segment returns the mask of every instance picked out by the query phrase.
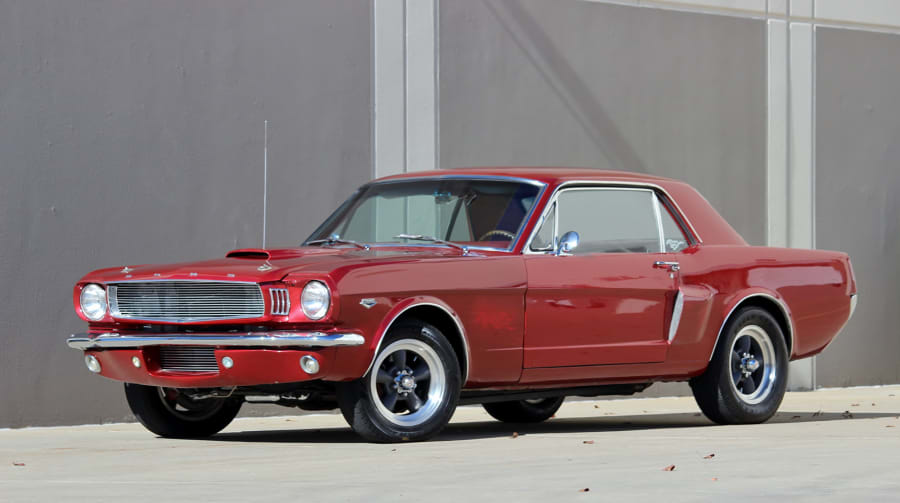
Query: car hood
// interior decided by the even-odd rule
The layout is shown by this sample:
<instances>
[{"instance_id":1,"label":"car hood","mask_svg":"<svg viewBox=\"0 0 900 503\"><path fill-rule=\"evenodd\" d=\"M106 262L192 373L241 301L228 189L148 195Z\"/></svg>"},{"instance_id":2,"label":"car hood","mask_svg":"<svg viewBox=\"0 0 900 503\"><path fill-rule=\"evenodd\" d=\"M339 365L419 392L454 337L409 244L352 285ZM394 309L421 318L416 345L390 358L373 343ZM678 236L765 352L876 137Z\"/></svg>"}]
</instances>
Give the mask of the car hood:
<instances>
[{"instance_id":1,"label":"car hood","mask_svg":"<svg viewBox=\"0 0 900 503\"><path fill-rule=\"evenodd\" d=\"M462 257L457 249L438 246L411 246L374 248L367 250L351 247L305 247L281 249L249 249L233 250L221 259L160 265L153 264L137 265L126 265L94 271L82 278L82 282L112 283L125 281L200 280L242 281L261 283L280 280L288 274L302 272L327 274L339 268L364 266L371 264L399 263L424 260L467 258L482 255L493 255L502 252L471 252L468 257Z\"/></svg>"}]
</instances>

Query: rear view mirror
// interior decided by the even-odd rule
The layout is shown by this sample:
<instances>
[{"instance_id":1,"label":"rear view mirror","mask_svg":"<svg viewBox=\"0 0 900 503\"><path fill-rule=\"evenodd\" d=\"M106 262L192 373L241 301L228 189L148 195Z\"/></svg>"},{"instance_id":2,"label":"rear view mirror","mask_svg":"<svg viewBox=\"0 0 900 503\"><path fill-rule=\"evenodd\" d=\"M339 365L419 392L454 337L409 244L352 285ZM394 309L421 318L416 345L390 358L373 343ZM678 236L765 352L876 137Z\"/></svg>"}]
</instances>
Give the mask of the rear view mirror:
<instances>
[{"instance_id":1,"label":"rear view mirror","mask_svg":"<svg viewBox=\"0 0 900 503\"><path fill-rule=\"evenodd\" d=\"M579 240L579 234L574 231L569 231L562 235L559 241L557 251L557 255L569 254L578 246Z\"/></svg>"}]
</instances>

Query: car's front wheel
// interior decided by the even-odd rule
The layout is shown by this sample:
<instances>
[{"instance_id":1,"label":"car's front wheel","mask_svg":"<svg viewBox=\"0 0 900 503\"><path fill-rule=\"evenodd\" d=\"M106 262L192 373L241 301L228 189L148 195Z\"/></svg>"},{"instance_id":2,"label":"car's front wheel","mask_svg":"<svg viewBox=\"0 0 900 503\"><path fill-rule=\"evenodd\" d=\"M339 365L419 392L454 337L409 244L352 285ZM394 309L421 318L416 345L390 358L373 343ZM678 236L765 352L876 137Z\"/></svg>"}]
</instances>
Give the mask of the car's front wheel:
<instances>
[{"instance_id":1,"label":"car's front wheel","mask_svg":"<svg viewBox=\"0 0 900 503\"><path fill-rule=\"evenodd\" d=\"M728 322L708 368L702 375L691 380L690 384L697 403L709 419L720 424L743 424L764 422L774 415L782 401L787 386L788 356L786 343L779 325L767 311L756 307L748 307L737 312Z\"/></svg>"},{"instance_id":2,"label":"car's front wheel","mask_svg":"<svg viewBox=\"0 0 900 503\"><path fill-rule=\"evenodd\" d=\"M459 364L453 348L437 328L427 323L411 322L397 326L387 334L368 374L357 381L338 385L338 399L342 413L354 431L369 441L392 442L425 440L439 433L446 425L455 411L461 386L461 374Z\"/></svg>"},{"instance_id":3,"label":"car's front wheel","mask_svg":"<svg viewBox=\"0 0 900 503\"><path fill-rule=\"evenodd\" d=\"M214 435L229 425L241 408L242 402L241 398L215 398L195 399L176 389L125 383L125 393L129 407L141 423L150 431L163 437L182 438L196 438Z\"/></svg>"},{"instance_id":4,"label":"car's front wheel","mask_svg":"<svg viewBox=\"0 0 900 503\"><path fill-rule=\"evenodd\" d=\"M565 397L553 397L551 398L523 400L503 402L486 403L482 405L490 415L499 421L515 423L536 423L544 421L552 417L562 405Z\"/></svg>"}]
</instances>

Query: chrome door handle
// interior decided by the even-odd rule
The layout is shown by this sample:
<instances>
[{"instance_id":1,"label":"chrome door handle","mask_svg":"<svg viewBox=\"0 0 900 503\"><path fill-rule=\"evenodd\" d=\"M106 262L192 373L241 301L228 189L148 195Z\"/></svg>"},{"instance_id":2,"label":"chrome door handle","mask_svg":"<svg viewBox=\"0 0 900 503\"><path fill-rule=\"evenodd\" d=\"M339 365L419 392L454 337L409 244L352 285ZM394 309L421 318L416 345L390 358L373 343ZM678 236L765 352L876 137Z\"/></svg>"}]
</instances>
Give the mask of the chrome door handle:
<instances>
[{"instance_id":1,"label":"chrome door handle","mask_svg":"<svg viewBox=\"0 0 900 503\"><path fill-rule=\"evenodd\" d=\"M671 271L680 271L680 264L677 262L659 261L654 262L654 267L661 268L667 268Z\"/></svg>"}]
</instances>

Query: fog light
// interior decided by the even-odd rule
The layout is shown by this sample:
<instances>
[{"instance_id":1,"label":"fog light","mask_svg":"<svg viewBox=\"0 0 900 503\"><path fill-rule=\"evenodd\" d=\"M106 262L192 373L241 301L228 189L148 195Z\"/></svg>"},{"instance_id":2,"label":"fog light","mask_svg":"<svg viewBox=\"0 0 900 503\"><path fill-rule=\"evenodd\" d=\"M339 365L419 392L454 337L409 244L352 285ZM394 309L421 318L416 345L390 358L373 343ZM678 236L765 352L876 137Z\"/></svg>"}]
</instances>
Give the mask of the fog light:
<instances>
[{"instance_id":1,"label":"fog light","mask_svg":"<svg viewBox=\"0 0 900 503\"><path fill-rule=\"evenodd\" d=\"M232 359L232 358L225 356L227 357L223 357L221 361L224 368L229 369L233 367L234 363Z\"/></svg>"},{"instance_id":2,"label":"fog light","mask_svg":"<svg viewBox=\"0 0 900 503\"><path fill-rule=\"evenodd\" d=\"M135 368L140 368L141 366L141 361L139 357L135 356L133 356L132 359L132 363Z\"/></svg>"},{"instance_id":3,"label":"fog light","mask_svg":"<svg viewBox=\"0 0 900 503\"><path fill-rule=\"evenodd\" d=\"M319 362L313 357L308 355L306 355L300 358L300 366L306 373L311 374L315 374L319 372L320 368Z\"/></svg>"},{"instance_id":4,"label":"fog light","mask_svg":"<svg viewBox=\"0 0 900 503\"><path fill-rule=\"evenodd\" d=\"M87 355L85 358L85 363L88 369L89 370L94 373L100 373L102 369L99 360L95 356L91 355Z\"/></svg>"}]
</instances>

